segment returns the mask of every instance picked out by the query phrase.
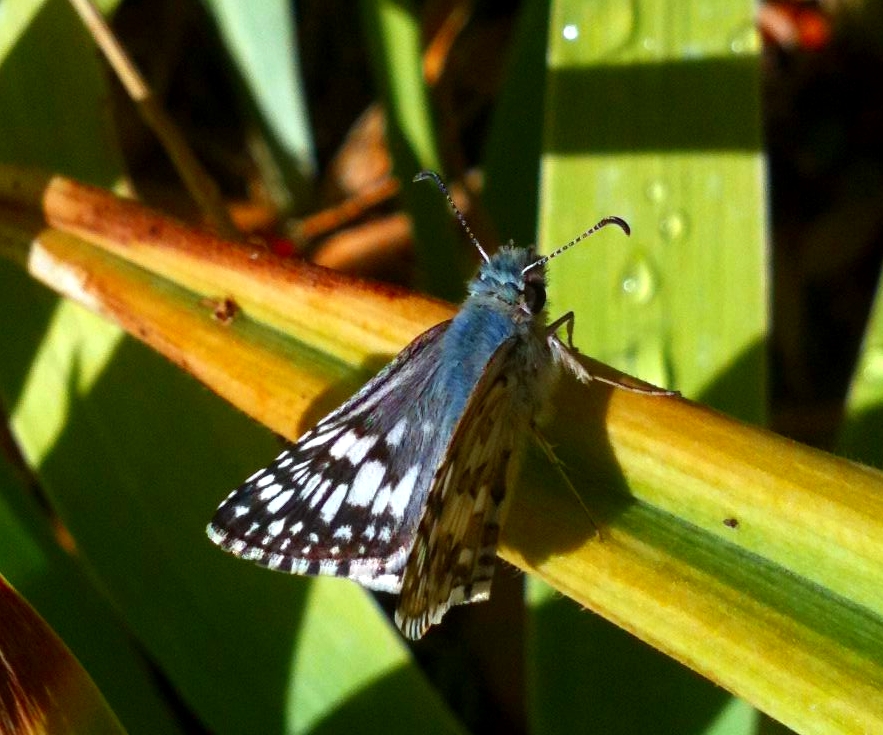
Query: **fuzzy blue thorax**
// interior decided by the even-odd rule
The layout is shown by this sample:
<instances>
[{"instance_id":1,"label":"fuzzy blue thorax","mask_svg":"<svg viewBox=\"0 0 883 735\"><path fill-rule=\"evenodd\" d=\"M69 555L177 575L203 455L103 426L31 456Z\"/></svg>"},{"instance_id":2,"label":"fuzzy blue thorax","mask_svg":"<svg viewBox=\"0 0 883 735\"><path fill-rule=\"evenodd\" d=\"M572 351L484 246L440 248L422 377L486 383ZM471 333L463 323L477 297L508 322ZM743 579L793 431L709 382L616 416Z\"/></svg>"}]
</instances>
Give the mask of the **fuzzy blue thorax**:
<instances>
[{"instance_id":1,"label":"fuzzy blue thorax","mask_svg":"<svg viewBox=\"0 0 883 735\"><path fill-rule=\"evenodd\" d=\"M542 293L543 279L543 268L535 268L522 275L522 270L536 260L532 249L509 246L504 246L481 266L478 273L468 286L468 296L444 336L445 365L439 366L439 386L443 392L447 415L453 423L461 414L471 393L493 356L504 342L515 337L524 337L536 327L534 319L537 315L528 301L531 291ZM541 318L538 323L544 325L546 320Z\"/></svg>"}]
</instances>

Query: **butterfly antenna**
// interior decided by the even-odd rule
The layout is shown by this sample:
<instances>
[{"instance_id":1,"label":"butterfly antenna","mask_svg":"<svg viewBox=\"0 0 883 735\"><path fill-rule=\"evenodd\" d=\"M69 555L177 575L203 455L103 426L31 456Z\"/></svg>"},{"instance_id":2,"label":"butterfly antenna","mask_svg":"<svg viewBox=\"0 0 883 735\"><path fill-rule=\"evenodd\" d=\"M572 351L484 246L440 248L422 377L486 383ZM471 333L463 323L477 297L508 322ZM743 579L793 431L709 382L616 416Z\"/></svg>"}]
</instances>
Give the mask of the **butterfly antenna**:
<instances>
[{"instance_id":1,"label":"butterfly antenna","mask_svg":"<svg viewBox=\"0 0 883 735\"><path fill-rule=\"evenodd\" d=\"M630 234L630 228L626 221L617 216L608 216L601 220L592 227L548 255L544 256L527 266L522 271L522 275L533 268L541 266L599 230L611 224L616 225L622 229L628 237Z\"/></svg>"},{"instance_id":2,"label":"butterfly antenna","mask_svg":"<svg viewBox=\"0 0 883 735\"><path fill-rule=\"evenodd\" d=\"M418 182L428 179L432 179L446 198L451 209L464 229L472 243L474 245L485 262L489 262L490 258L482 247L470 228L465 218L455 204L446 186L439 175L435 172L430 170L420 171L414 178L412 182Z\"/></svg>"}]
</instances>

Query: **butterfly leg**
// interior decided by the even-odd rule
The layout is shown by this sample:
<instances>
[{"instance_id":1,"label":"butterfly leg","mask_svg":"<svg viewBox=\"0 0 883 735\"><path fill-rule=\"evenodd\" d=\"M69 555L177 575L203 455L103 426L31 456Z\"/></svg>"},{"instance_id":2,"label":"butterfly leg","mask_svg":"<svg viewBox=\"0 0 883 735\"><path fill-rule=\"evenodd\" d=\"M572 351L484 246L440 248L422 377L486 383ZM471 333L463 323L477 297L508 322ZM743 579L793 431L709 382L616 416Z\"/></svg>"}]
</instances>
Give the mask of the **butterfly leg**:
<instances>
[{"instance_id":1,"label":"butterfly leg","mask_svg":"<svg viewBox=\"0 0 883 735\"><path fill-rule=\"evenodd\" d=\"M591 513L568 476L564 462L557 456L552 445L540 431L536 424L532 422L532 429L535 440L546 456L549 462L554 466L577 500L585 512L595 532L598 536L599 540L603 538L601 532L601 527L594 519Z\"/></svg>"},{"instance_id":2,"label":"butterfly leg","mask_svg":"<svg viewBox=\"0 0 883 735\"><path fill-rule=\"evenodd\" d=\"M566 367L579 380L584 383L595 381L631 392L653 396L679 396L680 392L660 388L653 386L642 386L631 382L631 376L626 376L621 380L613 379L591 373L575 358L574 353L578 351L573 344L572 337L575 318L573 312L568 312L548 326L547 333L547 341L555 359ZM566 329L567 341L566 345L557 337L556 333L563 325Z\"/></svg>"},{"instance_id":3,"label":"butterfly leg","mask_svg":"<svg viewBox=\"0 0 883 735\"><path fill-rule=\"evenodd\" d=\"M566 326L567 342L567 347L571 350L577 351L573 343L573 331L575 320L575 316L573 311L569 311L557 319L547 327L547 335L554 335L562 326Z\"/></svg>"}]
</instances>

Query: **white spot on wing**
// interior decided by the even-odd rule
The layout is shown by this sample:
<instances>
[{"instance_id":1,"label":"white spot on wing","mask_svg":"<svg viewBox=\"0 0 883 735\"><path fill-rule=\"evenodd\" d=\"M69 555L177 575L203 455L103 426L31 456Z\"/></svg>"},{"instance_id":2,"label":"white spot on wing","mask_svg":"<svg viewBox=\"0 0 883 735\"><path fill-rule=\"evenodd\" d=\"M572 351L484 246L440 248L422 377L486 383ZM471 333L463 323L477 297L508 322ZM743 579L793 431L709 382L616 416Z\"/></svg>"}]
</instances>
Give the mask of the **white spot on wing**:
<instances>
[{"instance_id":1,"label":"white spot on wing","mask_svg":"<svg viewBox=\"0 0 883 735\"><path fill-rule=\"evenodd\" d=\"M420 468L419 465L413 465L399 482L394 490L389 497L389 506L392 513L398 518L404 517L405 511L412 496L419 473Z\"/></svg>"},{"instance_id":2,"label":"white spot on wing","mask_svg":"<svg viewBox=\"0 0 883 735\"><path fill-rule=\"evenodd\" d=\"M377 441L378 437L376 436L365 436L358 440L346 453L346 458L355 466L359 465L363 460L369 451Z\"/></svg>"},{"instance_id":3,"label":"white spot on wing","mask_svg":"<svg viewBox=\"0 0 883 735\"><path fill-rule=\"evenodd\" d=\"M275 521L267 526L267 532L269 536L275 537L279 535L282 531L284 527L285 523L283 519L280 519Z\"/></svg>"},{"instance_id":4,"label":"white spot on wing","mask_svg":"<svg viewBox=\"0 0 883 735\"><path fill-rule=\"evenodd\" d=\"M206 531L209 537L214 543L219 544L223 543L227 537L227 533L219 529L213 524L208 524Z\"/></svg>"},{"instance_id":5,"label":"white spot on wing","mask_svg":"<svg viewBox=\"0 0 883 735\"><path fill-rule=\"evenodd\" d=\"M276 483L262 489L258 496L259 500L266 501L271 499L284 489L280 483Z\"/></svg>"},{"instance_id":6,"label":"white spot on wing","mask_svg":"<svg viewBox=\"0 0 883 735\"><path fill-rule=\"evenodd\" d=\"M309 473L309 468L305 467L297 470L292 469L289 478L289 482L292 483L299 484L305 476Z\"/></svg>"},{"instance_id":7,"label":"white spot on wing","mask_svg":"<svg viewBox=\"0 0 883 735\"><path fill-rule=\"evenodd\" d=\"M321 482L321 478L318 474L310 477L300 492L299 499L303 501L309 499L309 504L311 508L316 506L321 498L321 493L313 493Z\"/></svg>"},{"instance_id":8,"label":"white spot on wing","mask_svg":"<svg viewBox=\"0 0 883 735\"><path fill-rule=\"evenodd\" d=\"M334 436L335 432L333 431L327 431L325 432L318 433L302 444L301 444L299 448L304 450L313 448L324 444Z\"/></svg>"},{"instance_id":9,"label":"white spot on wing","mask_svg":"<svg viewBox=\"0 0 883 735\"><path fill-rule=\"evenodd\" d=\"M379 491L378 491L376 495L370 511L372 515L379 515L385 511L390 501L391 490L391 486L387 484Z\"/></svg>"},{"instance_id":10,"label":"white spot on wing","mask_svg":"<svg viewBox=\"0 0 883 735\"><path fill-rule=\"evenodd\" d=\"M487 601L490 597L490 581L486 580L480 580L473 583L472 591L469 599L474 602Z\"/></svg>"},{"instance_id":11,"label":"white spot on wing","mask_svg":"<svg viewBox=\"0 0 883 735\"><path fill-rule=\"evenodd\" d=\"M240 539L236 539L230 544L230 549L234 554L238 555L242 555L245 550L246 550L247 544L244 540ZM254 550L259 552L261 556L263 554L258 550Z\"/></svg>"},{"instance_id":12,"label":"white spot on wing","mask_svg":"<svg viewBox=\"0 0 883 735\"><path fill-rule=\"evenodd\" d=\"M266 509L270 514L276 514L284 505L288 503L294 494L294 489L290 489L279 494L271 501L267 504Z\"/></svg>"},{"instance_id":13,"label":"white spot on wing","mask_svg":"<svg viewBox=\"0 0 883 735\"><path fill-rule=\"evenodd\" d=\"M321 507L320 514L322 518L326 523L330 524L336 515L346 495L348 488L346 484L338 485Z\"/></svg>"},{"instance_id":14,"label":"white spot on wing","mask_svg":"<svg viewBox=\"0 0 883 735\"><path fill-rule=\"evenodd\" d=\"M336 459L340 459L348 453L353 446L357 444L358 438L354 431L347 431L333 444L329 450L329 454Z\"/></svg>"},{"instance_id":15,"label":"white spot on wing","mask_svg":"<svg viewBox=\"0 0 883 735\"><path fill-rule=\"evenodd\" d=\"M256 482L257 488L264 488L275 480L275 476L273 472L268 472Z\"/></svg>"},{"instance_id":16,"label":"white spot on wing","mask_svg":"<svg viewBox=\"0 0 883 735\"><path fill-rule=\"evenodd\" d=\"M316 490L316 495L320 497L325 498L333 482L330 478L326 478Z\"/></svg>"},{"instance_id":17,"label":"white spot on wing","mask_svg":"<svg viewBox=\"0 0 883 735\"><path fill-rule=\"evenodd\" d=\"M336 529L333 534L333 538L336 539L347 541L351 540L352 536L352 527L349 525L345 525Z\"/></svg>"},{"instance_id":18,"label":"white spot on wing","mask_svg":"<svg viewBox=\"0 0 883 735\"><path fill-rule=\"evenodd\" d=\"M407 421L405 418L401 418L390 431L386 434L385 439L387 445L391 447L398 447L404 437L407 426Z\"/></svg>"},{"instance_id":19,"label":"white spot on wing","mask_svg":"<svg viewBox=\"0 0 883 735\"><path fill-rule=\"evenodd\" d=\"M373 569L367 572L354 572L352 565L348 577L369 589L397 594L401 591L402 582L401 575L397 574L385 574L377 575Z\"/></svg>"},{"instance_id":20,"label":"white spot on wing","mask_svg":"<svg viewBox=\"0 0 883 735\"><path fill-rule=\"evenodd\" d=\"M351 493L348 499L349 504L360 507L364 507L371 503L385 476L385 468L383 464L377 461L369 461L361 466L353 481Z\"/></svg>"}]
</instances>

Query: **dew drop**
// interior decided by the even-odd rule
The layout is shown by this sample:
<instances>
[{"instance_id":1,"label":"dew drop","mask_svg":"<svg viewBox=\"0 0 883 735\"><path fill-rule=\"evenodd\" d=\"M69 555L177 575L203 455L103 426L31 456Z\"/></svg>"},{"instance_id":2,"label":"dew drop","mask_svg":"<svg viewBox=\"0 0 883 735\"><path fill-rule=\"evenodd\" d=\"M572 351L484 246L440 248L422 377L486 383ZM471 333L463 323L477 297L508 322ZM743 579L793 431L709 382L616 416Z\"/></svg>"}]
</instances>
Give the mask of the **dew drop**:
<instances>
[{"instance_id":1,"label":"dew drop","mask_svg":"<svg viewBox=\"0 0 883 735\"><path fill-rule=\"evenodd\" d=\"M730 36L728 45L731 52L738 55L758 53L760 46L760 40L759 35L753 22L748 22L741 26Z\"/></svg>"},{"instance_id":2,"label":"dew drop","mask_svg":"<svg viewBox=\"0 0 883 735\"><path fill-rule=\"evenodd\" d=\"M576 24L567 24L563 27L562 34L563 38L568 41L573 41L577 40L580 34L579 32L579 28Z\"/></svg>"},{"instance_id":3,"label":"dew drop","mask_svg":"<svg viewBox=\"0 0 883 735\"><path fill-rule=\"evenodd\" d=\"M664 201L668 196L669 191L667 186L662 180L656 179L648 182L645 188L645 195L649 202L660 203Z\"/></svg>"},{"instance_id":4,"label":"dew drop","mask_svg":"<svg viewBox=\"0 0 883 735\"><path fill-rule=\"evenodd\" d=\"M686 214L681 211L672 211L663 217L659 223L659 231L662 238L668 242L673 242L684 237L688 228L688 223Z\"/></svg>"},{"instance_id":5,"label":"dew drop","mask_svg":"<svg viewBox=\"0 0 883 735\"><path fill-rule=\"evenodd\" d=\"M626 267L620 280L620 287L624 296L637 305L647 304L655 296L657 285L657 279L649 263L645 257L641 256L635 259Z\"/></svg>"}]
</instances>

